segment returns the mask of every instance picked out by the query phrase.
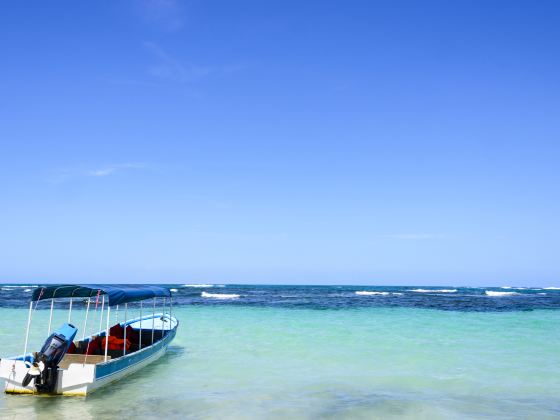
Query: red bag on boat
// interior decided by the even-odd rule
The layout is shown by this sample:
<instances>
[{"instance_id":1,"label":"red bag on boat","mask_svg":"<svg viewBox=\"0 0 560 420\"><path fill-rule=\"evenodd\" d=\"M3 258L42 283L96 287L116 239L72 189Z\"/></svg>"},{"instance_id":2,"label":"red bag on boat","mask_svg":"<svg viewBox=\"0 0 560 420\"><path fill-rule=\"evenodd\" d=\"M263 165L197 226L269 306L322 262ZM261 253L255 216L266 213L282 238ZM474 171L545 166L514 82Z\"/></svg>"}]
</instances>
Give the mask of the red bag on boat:
<instances>
[{"instance_id":1,"label":"red bag on boat","mask_svg":"<svg viewBox=\"0 0 560 420\"><path fill-rule=\"evenodd\" d=\"M109 335L112 336L113 336L119 339L123 339L124 337L124 331L123 327L119 324L116 324L110 328Z\"/></svg>"},{"instance_id":2,"label":"red bag on boat","mask_svg":"<svg viewBox=\"0 0 560 420\"><path fill-rule=\"evenodd\" d=\"M93 355L98 354L101 349L101 338L99 337L94 338L96 339L91 340L87 346L87 349L86 354L89 355Z\"/></svg>"},{"instance_id":3,"label":"red bag on boat","mask_svg":"<svg viewBox=\"0 0 560 420\"><path fill-rule=\"evenodd\" d=\"M125 340L121 339L111 335L111 336L108 337L108 349L111 350L124 350ZM101 347L104 351L105 349L107 340L104 336L101 343ZM126 349L128 350L130 347L131 342L127 339L126 342Z\"/></svg>"},{"instance_id":4,"label":"red bag on boat","mask_svg":"<svg viewBox=\"0 0 560 420\"><path fill-rule=\"evenodd\" d=\"M133 343L138 343L139 341L139 332L135 330L129 325L126 328L126 336L127 340L129 340Z\"/></svg>"}]
</instances>

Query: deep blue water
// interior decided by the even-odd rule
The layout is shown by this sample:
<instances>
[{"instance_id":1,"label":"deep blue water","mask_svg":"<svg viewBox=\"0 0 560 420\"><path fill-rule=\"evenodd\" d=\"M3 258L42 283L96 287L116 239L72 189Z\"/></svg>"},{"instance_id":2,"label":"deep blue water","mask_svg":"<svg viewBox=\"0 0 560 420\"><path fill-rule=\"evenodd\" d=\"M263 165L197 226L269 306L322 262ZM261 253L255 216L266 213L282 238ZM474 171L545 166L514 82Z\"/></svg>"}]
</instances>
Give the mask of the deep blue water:
<instances>
[{"instance_id":1,"label":"deep blue water","mask_svg":"<svg viewBox=\"0 0 560 420\"><path fill-rule=\"evenodd\" d=\"M218 305L287 308L324 309L344 309L370 307L399 307L422 308L457 311L528 311L538 309L560 309L560 289L535 287L522 288L496 287L480 288L445 286L291 286L267 285L210 285L206 287L178 284L169 284L164 286L172 289L174 305ZM0 288L0 307L27 307L34 285L2 284Z\"/></svg>"}]
</instances>

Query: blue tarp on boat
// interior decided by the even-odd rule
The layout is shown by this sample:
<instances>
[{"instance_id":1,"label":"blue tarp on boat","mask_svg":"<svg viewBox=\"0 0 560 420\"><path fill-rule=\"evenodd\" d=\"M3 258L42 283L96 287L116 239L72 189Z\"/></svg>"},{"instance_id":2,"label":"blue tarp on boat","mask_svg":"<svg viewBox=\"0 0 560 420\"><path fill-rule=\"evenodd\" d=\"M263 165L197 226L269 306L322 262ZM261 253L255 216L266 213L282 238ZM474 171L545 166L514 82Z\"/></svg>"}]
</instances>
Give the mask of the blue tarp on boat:
<instances>
[{"instance_id":1,"label":"blue tarp on boat","mask_svg":"<svg viewBox=\"0 0 560 420\"><path fill-rule=\"evenodd\" d=\"M109 285L99 284L83 284L79 285L52 285L37 287L33 292L32 301L56 298L88 298L100 295L106 295L109 301L109 305L112 306L129 302L139 301L156 297L171 297L171 291L164 287L148 285L114 284Z\"/></svg>"}]
</instances>

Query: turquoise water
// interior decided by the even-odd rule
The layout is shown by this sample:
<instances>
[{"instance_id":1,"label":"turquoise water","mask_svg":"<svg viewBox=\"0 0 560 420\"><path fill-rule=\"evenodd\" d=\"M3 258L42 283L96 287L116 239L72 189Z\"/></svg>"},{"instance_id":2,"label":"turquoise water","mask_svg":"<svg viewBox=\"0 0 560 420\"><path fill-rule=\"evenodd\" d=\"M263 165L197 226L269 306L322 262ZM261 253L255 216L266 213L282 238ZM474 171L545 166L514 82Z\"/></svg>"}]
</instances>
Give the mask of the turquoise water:
<instances>
[{"instance_id":1,"label":"turquoise water","mask_svg":"<svg viewBox=\"0 0 560 420\"><path fill-rule=\"evenodd\" d=\"M94 419L115 417L218 418L246 419L269 418L421 418L560 418L560 311L542 310L527 312L462 312L404 308L363 308L339 310L321 310L225 306L195 306L175 308L181 325L167 356L140 372L85 398L16 396L1 394L0 415L4 418L48 418L56 414L67 418ZM22 352L26 310L0 307L0 354L9 355ZM39 347L44 338L48 311L35 311L31 347ZM55 326L64 321L67 312L59 309L55 315ZM79 325L83 311L76 311L74 322Z\"/></svg>"}]
</instances>

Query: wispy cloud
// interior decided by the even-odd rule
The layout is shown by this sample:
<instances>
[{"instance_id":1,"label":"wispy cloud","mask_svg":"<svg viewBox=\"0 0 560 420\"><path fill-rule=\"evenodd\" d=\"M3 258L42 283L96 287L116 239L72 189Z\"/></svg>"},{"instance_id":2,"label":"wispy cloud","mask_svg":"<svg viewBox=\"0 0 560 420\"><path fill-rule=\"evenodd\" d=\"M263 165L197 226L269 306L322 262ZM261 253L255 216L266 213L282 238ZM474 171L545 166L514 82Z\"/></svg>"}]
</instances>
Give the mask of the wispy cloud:
<instances>
[{"instance_id":1,"label":"wispy cloud","mask_svg":"<svg viewBox=\"0 0 560 420\"><path fill-rule=\"evenodd\" d=\"M184 25L185 15L185 2L177 0L139 0L132 3L138 11L143 19L148 22L155 25L164 30L169 31L176 31L182 29Z\"/></svg>"},{"instance_id":2,"label":"wispy cloud","mask_svg":"<svg viewBox=\"0 0 560 420\"><path fill-rule=\"evenodd\" d=\"M422 240L443 239L449 236L437 233L393 233L389 234L378 235L379 238L387 239L400 240Z\"/></svg>"},{"instance_id":3,"label":"wispy cloud","mask_svg":"<svg viewBox=\"0 0 560 420\"><path fill-rule=\"evenodd\" d=\"M155 42L147 41L143 45L156 61L147 69L150 75L160 80L184 84L197 82L210 76L214 78L227 77L248 68L243 64L231 64L214 66L206 65L198 65L179 58L167 51Z\"/></svg>"},{"instance_id":4,"label":"wispy cloud","mask_svg":"<svg viewBox=\"0 0 560 420\"><path fill-rule=\"evenodd\" d=\"M91 177L106 177L114 174L118 172L137 169L142 169L146 168L146 164L142 163L120 163L118 164L112 164L89 169L82 167L58 168L48 177L47 182L54 184L60 184L75 179Z\"/></svg>"},{"instance_id":5,"label":"wispy cloud","mask_svg":"<svg viewBox=\"0 0 560 420\"><path fill-rule=\"evenodd\" d=\"M140 169L145 167L145 165L141 163L123 163L121 164L115 164L88 171L88 172L85 174L89 176L100 177L108 176L117 172L117 171L121 171L131 169Z\"/></svg>"},{"instance_id":6,"label":"wispy cloud","mask_svg":"<svg viewBox=\"0 0 560 420\"><path fill-rule=\"evenodd\" d=\"M209 66L200 66L184 62L175 58L154 42L145 42L144 45L153 56L157 59L157 63L149 68L149 73L158 78L181 83L187 83L196 81L212 73L215 69Z\"/></svg>"}]
</instances>

